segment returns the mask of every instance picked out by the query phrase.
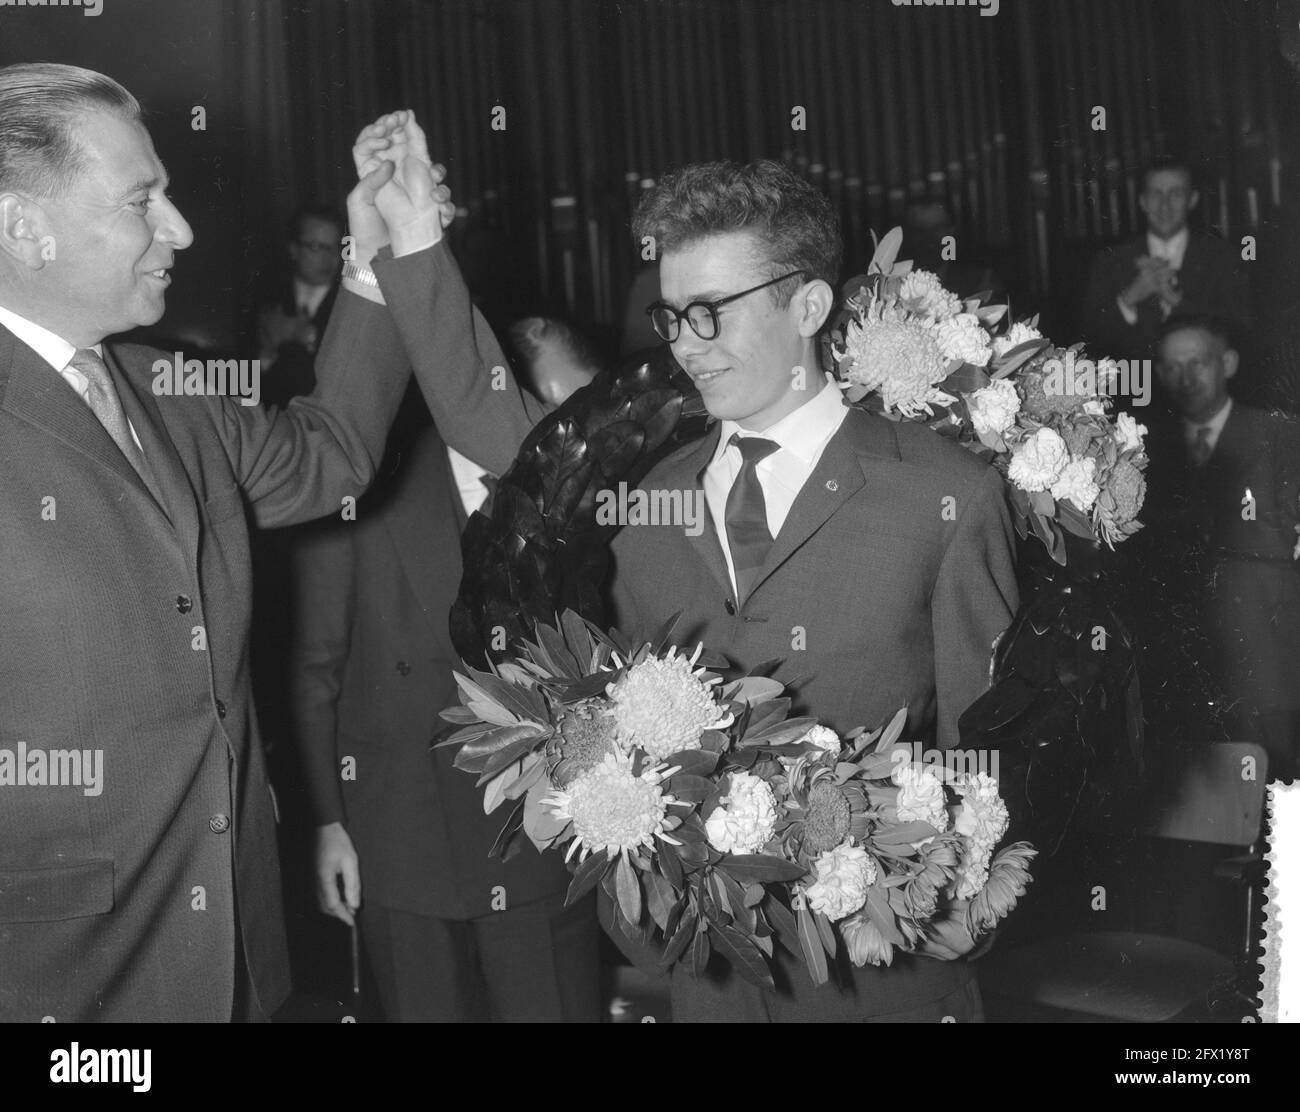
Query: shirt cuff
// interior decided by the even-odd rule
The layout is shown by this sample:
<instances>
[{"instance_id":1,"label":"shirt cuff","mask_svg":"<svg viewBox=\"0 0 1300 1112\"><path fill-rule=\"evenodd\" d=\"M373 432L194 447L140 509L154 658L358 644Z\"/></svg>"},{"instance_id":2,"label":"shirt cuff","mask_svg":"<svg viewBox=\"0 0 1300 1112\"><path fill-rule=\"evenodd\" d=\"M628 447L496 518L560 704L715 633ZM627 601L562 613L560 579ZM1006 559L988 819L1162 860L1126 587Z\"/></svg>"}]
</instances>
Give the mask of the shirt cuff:
<instances>
[{"instance_id":1,"label":"shirt cuff","mask_svg":"<svg viewBox=\"0 0 1300 1112\"><path fill-rule=\"evenodd\" d=\"M1132 325L1137 324L1138 318L1136 311L1126 305L1121 296L1116 298L1116 304L1123 318L1127 324Z\"/></svg>"}]
</instances>

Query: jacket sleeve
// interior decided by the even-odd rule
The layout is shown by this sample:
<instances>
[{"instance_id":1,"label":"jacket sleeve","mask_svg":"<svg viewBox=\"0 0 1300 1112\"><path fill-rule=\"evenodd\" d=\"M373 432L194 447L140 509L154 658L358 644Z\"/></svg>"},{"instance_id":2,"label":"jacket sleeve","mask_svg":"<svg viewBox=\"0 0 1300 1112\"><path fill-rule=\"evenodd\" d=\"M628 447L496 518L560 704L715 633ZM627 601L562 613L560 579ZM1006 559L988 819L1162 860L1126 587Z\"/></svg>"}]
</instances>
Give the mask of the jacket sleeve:
<instances>
[{"instance_id":1,"label":"jacket sleeve","mask_svg":"<svg viewBox=\"0 0 1300 1112\"><path fill-rule=\"evenodd\" d=\"M271 411L260 405L245 406L230 398L210 399L214 422L236 479L251 506L258 526L268 527L300 523L338 511L345 497L359 497L371 481L382 457L387 434L408 381L409 367L397 331L384 307L347 291L341 291L316 359L317 388L309 397L295 398L283 411Z\"/></svg>"},{"instance_id":2,"label":"jacket sleeve","mask_svg":"<svg viewBox=\"0 0 1300 1112\"><path fill-rule=\"evenodd\" d=\"M939 748L953 748L959 743L958 718L987 689L994 640L1009 626L1020 603L1014 563L1014 536L1001 475L990 467L966 496L967 506L959 508L956 528L943 557L931 601L937 705L937 732Z\"/></svg>"},{"instance_id":3,"label":"jacket sleeve","mask_svg":"<svg viewBox=\"0 0 1300 1112\"><path fill-rule=\"evenodd\" d=\"M445 239L431 248L395 259L386 251L374 263L381 288L422 391L443 440L475 463L500 476L512 463L524 438L551 408L526 393L513 378L506 357L487 322L474 306Z\"/></svg>"},{"instance_id":4,"label":"jacket sleeve","mask_svg":"<svg viewBox=\"0 0 1300 1112\"><path fill-rule=\"evenodd\" d=\"M292 548L293 629L289 695L294 737L305 779L313 821L317 826L345 820L337 757L337 725L342 679L349 652L354 609L355 564L353 538L354 523L335 520L317 524L298 537Z\"/></svg>"}]
</instances>

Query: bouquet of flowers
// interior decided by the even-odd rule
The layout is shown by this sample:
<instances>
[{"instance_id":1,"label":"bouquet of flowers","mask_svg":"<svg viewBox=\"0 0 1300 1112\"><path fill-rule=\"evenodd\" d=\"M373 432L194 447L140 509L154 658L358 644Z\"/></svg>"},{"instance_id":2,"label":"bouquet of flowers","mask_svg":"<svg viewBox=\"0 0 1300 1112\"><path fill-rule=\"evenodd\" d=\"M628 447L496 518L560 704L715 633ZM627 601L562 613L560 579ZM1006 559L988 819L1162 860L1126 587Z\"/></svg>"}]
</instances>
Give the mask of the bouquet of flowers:
<instances>
[{"instance_id":1,"label":"bouquet of flowers","mask_svg":"<svg viewBox=\"0 0 1300 1112\"><path fill-rule=\"evenodd\" d=\"M1037 331L1037 319L1006 325L1006 305L984 305L982 296L962 300L943 287L936 275L896 260L902 232L895 228L879 243L867 275L849 282L851 293L830 333L831 354L846 398L887 415L922 421L991 461L1007 479L1018 533L1038 535L1056 562L1065 563L1062 530L1112 546L1141 529L1137 519L1145 494L1144 427L1126 413L1110 416L1111 396L1129 369L1112 360L1088 361L1080 344L1059 348Z\"/></svg>"},{"instance_id":2,"label":"bouquet of flowers","mask_svg":"<svg viewBox=\"0 0 1300 1112\"><path fill-rule=\"evenodd\" d=\"M519 655L483 672L472 669L456 676L462 705L442 713L458 730L442 744L457 746L456 767L478 775L488 813L508 803L511 811L493 851L508 857L528 838L539 851L563 851L573 870L569 904L600 887L612 903L612 924L635 944L656 946L665 967L683 960L698 974L715 951L754 984L773 986L768 964L775 943L803 956L813 980L821 984L842 944L855 965L890 963L899 950L950 959L967 953L1023 896L1034 851L1026 842L999 848L1008 818L995 781L983 772L948 772L917 761L901 741L906 712L874 730L853 730L844 740L811 718L789 717L790 703L774 680L748 675L725 685L708 669L700 648L690 657L665 646L672 625L636 650L566 610L555 627L539 622Z\"/></svg>"}]
</instances>

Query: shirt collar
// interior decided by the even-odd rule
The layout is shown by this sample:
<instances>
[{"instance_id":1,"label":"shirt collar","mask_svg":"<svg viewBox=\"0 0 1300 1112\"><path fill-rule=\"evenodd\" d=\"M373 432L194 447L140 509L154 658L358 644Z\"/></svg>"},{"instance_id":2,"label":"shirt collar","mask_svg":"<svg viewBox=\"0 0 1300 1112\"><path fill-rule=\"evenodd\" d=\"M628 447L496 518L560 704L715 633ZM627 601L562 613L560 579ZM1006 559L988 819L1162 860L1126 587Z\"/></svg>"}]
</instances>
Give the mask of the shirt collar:
<instances>
[{"instance_id":1,"label":"shirt collar","mask_svg":"<svg viewBox=\"0 0 1300 1112\"><path fill-rule=\"evenodd\" d=\"M1185 256L1186 250L1189 240L1189 230L1186 226L1167 240L1162 240L1151 232L1147 233L1148 252L1151 256L1168 260L1176 269L1180 269Z\"/></svg>"},{"instance_id":2,"label":"shirt collar","mask_svg":"<svg viewBox=\"0 0 1300 1112\"><path fill-rule=\"evenodd\" d=\"M1210 420L1202 422L1192 422L1184 420L1184 429L1187 440L1190 442L1196 439L1197 431L1201 428L1208 428L1211 440L1217 440L1231 412L1233 405L1233 400L1230 396L1221 408Z\"/></svg>"},{"instance_id":3,"label":"shirt collar","mask_svg":"<svg viewBox=\"0 0 1300 1112\"><path fill-rule=\"evenodd\" d=\"M823 389L810 400L763 431L755 432L743 429L733 420L722 420L719 444L713 459L719 459L727 449L732 435L738 432L742 437L755 436L776 442L782 450L790 452L807 464L813 461L829 436L836 430L843 419L846 407L842 392L828 374Z\"/></svg>"},{"instance_id":4,"label":"shirt collar","mask_svg":"<svg viewBox=\"0 0 1300 1112\"><path fill-rule=\"evenodd\" d=\"M45 328L0 305L0 323L56 370L62 373L68 366L77 349L73 344ZM95 344L91 348L102 357L102 344Z\"/></svg>"}]
</instances>

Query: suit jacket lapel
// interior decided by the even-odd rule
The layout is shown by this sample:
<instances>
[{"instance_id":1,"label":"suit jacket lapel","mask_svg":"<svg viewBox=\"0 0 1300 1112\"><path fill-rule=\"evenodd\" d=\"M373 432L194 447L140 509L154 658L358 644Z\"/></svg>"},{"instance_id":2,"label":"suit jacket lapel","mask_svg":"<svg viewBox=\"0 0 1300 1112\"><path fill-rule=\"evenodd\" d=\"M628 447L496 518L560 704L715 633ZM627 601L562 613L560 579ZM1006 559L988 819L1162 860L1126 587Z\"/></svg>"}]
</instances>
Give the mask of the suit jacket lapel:
<instances>
[{"instance_id":1,"label":"suit jacket lapel","mask_svg":"<svg viewBox=\"0 0 1300 1112\"><path fill-rule=\"evenodd\" d=\"M655 477L657 486L671 490L678 489L688 492L704 506L704 526L696 537L686 533L686 542L729 598L734 591L718 536L717 529L703 492L703 476L717 449L721 425L715 421L700 441L666 466Z\"/></svg>"},{"instance_id":2,"label":"suit jacket lapel","mask_svg":"<svg viewBox=\"0 0 1300 1112\"><path fill-rule=\"evenodd\" d=\"M751 594L821 528L832 516L861 490L866 481L867 469L873 460L899 460L899 456L892 424L885 419L851 409L838 430L827 445L817 465L799 493L751 589Z\"/></svg>"},{"instance_id":3,"label":"suit jacket lapel","mask_svg":"<svg viewBox=\"0 0 1300 1112\"><path fill-rule=\"evenodd\" d=\"M106 360L114 371L124 411L134 427L159 489L153 493L155 502L181 536L187 552L197 553L199 530L196 497L183 464L167 432L165 423L152 391L152 369L143 364L129 365L106 343L105 348ZM204 404L195 400L190 404Z\"/></svg>"},{"instance_id":4,"label":"suit jacket lapel","mask_svg":"<svg viewBox=\"0 0 1300 1112\"><path fill-rule=\"evenodd\" d=\"M6 329L0 328L0 389L3 393L2 408L59 440L93 462L118 474L126 483L153 503L153 495L89 407L59 373Z\"/></svg>"}]
</instances>

